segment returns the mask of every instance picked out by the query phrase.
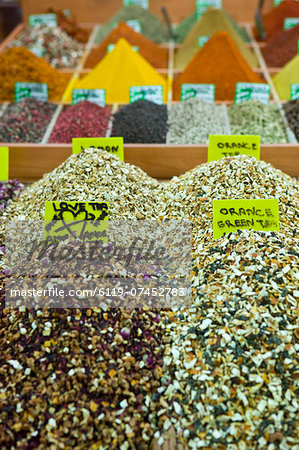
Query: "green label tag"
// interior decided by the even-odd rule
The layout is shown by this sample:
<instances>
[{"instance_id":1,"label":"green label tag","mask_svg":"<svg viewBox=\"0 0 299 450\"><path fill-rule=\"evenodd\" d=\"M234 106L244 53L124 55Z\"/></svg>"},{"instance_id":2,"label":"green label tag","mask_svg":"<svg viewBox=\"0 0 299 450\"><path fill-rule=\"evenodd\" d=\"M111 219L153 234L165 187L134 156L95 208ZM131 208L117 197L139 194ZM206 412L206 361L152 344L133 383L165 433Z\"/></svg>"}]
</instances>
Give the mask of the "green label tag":
<instances>
[{"instance_id":1,"label":"green label tag","mask_svg":"<svg viewBox=\"0 0 299 450\"><path fill-rule=\"evenodd\" d=\"M106 93L105 89L73 89L72 94L72 103L75 104L79 103L83 101L87 100L96 104L103 107L106 103Z\"/></svg>"},{"instance_id":2,"label":"green label tag","mask_svg":"<svg viewBox=\"0 0 299 450\"><path fill-rule=\"evenodd\" d=\"M189 99L194 97L210 103L213 103L215 99L215 85L213 84L182 84L181 87L181 101Z\"/></svg>"},{"instance_id":3,"label":"green label tag","mask_svg":"<svg viewBox=\"0 0 299 450\"><path fill-rule=\"evenodd\" d=\"M139 100L148 100L160 105L163 104L163 86L159 85L153 85L151 86L131 86L130 89L130 103L133 103Z\"/></svg>"},{"instance_id":4,"label":"green label tag","mask_svg":"<svg viewBox=\"0 0 299 450\"><path fill-rule=\"evenodd\" d=\"M52 13L48 14L32 15L29 16L29 26L32 27L41 25L54 26L54 27L57 26L57 18L56 14Z\"/></svg>"},{"instance_id":5,"label":"green label tag","mask_svg":"<svg viewBox=\"0 0 299 450\"><path fill-rule=\"evenodd\" d=\"M285 18L284 23L284 30L286 31L290 29L299 24L299 18Z\"/></svg>"},{"instance_id":6,"label":"green label tag","mask_svg":"<svg viewBox=\"0 0 299 450\"><path fill-rule=\"evenodd\" d=\"M278 199L242 199L228 200L213 200L213 238L217 239L226 234L239 230L250 229L258 231L279 231L279 216Z\"/></svg>"},{"instance_id":7,"label":"green label tag","mask_svg":"<svg viewBox=\"0 0 299 450\"><path fill-rule=\"evenodd\" d=\"M202 16L209 7L221 8L222 6L222 0L197 0L196 3L196 15L197 21Z\"/></svg>"},{"instance_id":8,"label":"green label tag","mask_svg":"<svg viewBox=\"0 0 299 450\"><path fill-rule=\"evenodd\" d=\"M299 99L299 83L295 83L297 84L291 84L291 100L295 100Z\"/></svg>"},{"instance_id":9,"label":"green label tag","mask_svg":"<svg viewBox=\"0 0 299 450\"><path fill-rule=\"evenodd\" d=\"M0 181L5 181L9 179L9 148L7 147L0 147Z\"/></svg>"},{"instance_id":10,"label":"green label tag","mask_svg":"<svg viewBox=\"0 0 299 450\"><path fill-rule=\"evenodd\" d=\"M254 135L209 135L208 156L208 162L215 161L223 158L224 157L231 157L236 156L242 154L252 156L259 160L260 160L260 136Z\"/></svg>"},{"instance_id":11,"label":"green label tag","mask_svg":"<svg viewBox=\"0 0 299 450\"><path fill-rule=\"evenodd\" d=\"M108 219L109 205L107 202L95 201L86 202L78 201L45 201L44 228L44 240L48 242L59 241L64 241L68 239L78 239L84 241L97 241L108 242Z\"/></svg>"},{"instance_id":12,"label":"green label tag","mask_svg":"<svg viewBox=\"0 0 299 450\"><path fill-rule=\"evenodd\" d=\"M261 83L251 83L239 82L236 86L235 99L235 103L237 104L245 102L249 100L257 100L265 104L269 103L270 97L270 93L271 89L269 84Z\"/></svg>"},{"instance_id":13,"label":"green label tag","mask_svg":"<svg viewBox=\"0 0 299 450\"><path fill-rule=\"evenodd\" d=\"M210 36L202 36L198 37L198 48L202 48L210 38Z\"/></svg>"},{"instance_id":14,"label":"green label tag","mask_svg":"<svg viewBox=\"0 0 299 450\"><path fill-rule=\"evenodd\" d=\"M148 9L149 7L149 1L147 0L123 0L123 6L136 5L138 5L144 8L144 9Z\"/></svg>"},{"instance_id":15,"label":"green label tag","mask_svg":"<svg viewBox=\"0 0 299 450\"><path fill-rule=\"evenodd\" d=\"M44 101L48 101L48 86L47 84L39 83L28 83L18 82L16 83L15 84L15 101L19 101L27 97L36 98L37 100Z\"/></svg>"},{"instance_id":16,"label":"green label tag","mask_svg":"<svg viewBox=\"0 0 299 450\"><path fill-rule=\"evenodd\" d=\"M43 47L36 45L37 46L33 46L29 47L29 50L37 56L39 57L43 57L45 53L45 49Z\"/></svg>"},{"instance_id":17,"label":"green label tag","mask_svg":"<svg viewBox=\"0 0 299 450\"><path fill-rule=\"evenodd\" d=\"M79 153L83 150L87 148L91 148L100 149L106 151L119 157L123 162L124 160L123 138L121 137L99 138L96 137L92 138L72 138L72 151L74 154Z\"/></svg>"},{"instance_id":18,"label":"green label tag","mask_svg":"<svg viewBox=\"0 0 299 450\"><path fill-rule=\"evenodd\" d=\"M115 44L109 44L107 47L107 53L109 53L114 50L115 46ZM135 52L139 52L139 47L137 46L131 46Z\"/></svg>"},{"instance_id":19,"label":"green label tag","mask_svg":"<svg viewBox=\"0 0 299 450\"><path fill-rule=\"evenodd\" d=\"M126 24L134 30L135 32L140 33L141 33L142 29L141 28L140 22L137 20L128 20L130 21L126 21Z\"/></svg>"}]
</instances>

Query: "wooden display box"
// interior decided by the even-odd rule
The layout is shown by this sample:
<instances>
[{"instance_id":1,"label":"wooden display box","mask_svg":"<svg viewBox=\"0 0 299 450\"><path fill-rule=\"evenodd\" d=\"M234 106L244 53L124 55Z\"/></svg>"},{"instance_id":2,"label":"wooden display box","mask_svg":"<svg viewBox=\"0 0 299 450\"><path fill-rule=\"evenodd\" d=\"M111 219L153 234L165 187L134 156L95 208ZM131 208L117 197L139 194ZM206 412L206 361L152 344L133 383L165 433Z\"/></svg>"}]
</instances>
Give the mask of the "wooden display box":
<instances>
[{"instance_id":1,"label":"wooden display box","mask_svg":"<svg viewBox=\"0 0 299 450\"><path fill-rule=\"evenodd\" d=\"M153 145L143 144L125 144L125 161L140 167L151 176L160 179L167 179L181 174L207 161L207 145L175 145L159 144ZM71 155L71 144L48 144L47 139L39 144L10 144L0 143L0 146L7 145L10 149L10 176L26 182L30 182L38 179L55 168ZM277 145L262 145L261 152L261 159L272 164L292 176L299 177L299 143L294 143ZM280 103L270 77L280 69L266 67L259 50L261 45L256 43L252 37L251 45L259 58L260 66L257 70L271 86L273 102ZM86 28L93 30L83 56L76 69L63 69L64 72L72 73L72 80L76 77L87 73L90 69L85 69L84 64L89 53L93 46L93 41L97 28L91 24L85 24ZM158 70L161 74L173 79L177 72L172 69L175 46L169 44L169 68ZM4 50L7 44L13 40L24 28L25 24L20 24L0 46L0 51ZM46 135L50 135L49 131L53 128L55 121L49 124ZM61 110L65 102L56 106ZM115 111L118 105L113 105ZM168 102L171 103L171 95ZM251 26L247 25L248 31Z\"/></svg>"}]
</instances>

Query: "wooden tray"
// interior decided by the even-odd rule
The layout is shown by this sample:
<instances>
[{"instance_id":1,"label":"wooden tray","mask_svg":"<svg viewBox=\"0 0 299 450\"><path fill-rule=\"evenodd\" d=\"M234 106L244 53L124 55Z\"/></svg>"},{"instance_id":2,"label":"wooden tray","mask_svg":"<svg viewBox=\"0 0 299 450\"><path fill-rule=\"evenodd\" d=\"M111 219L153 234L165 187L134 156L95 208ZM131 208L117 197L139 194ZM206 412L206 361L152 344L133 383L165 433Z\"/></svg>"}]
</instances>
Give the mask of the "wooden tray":
<instances>
[{"instance_id":1,"label":"wooden tray","mask_svg":"<svg viewBox=\"0 0 299 450\"><path fill-rule=\"evenodd\" d=\"M207 161L207 145L154 145L126 144L125 149L125 161L136 165L140 167L151 176L160 179L167 179L181 174ZM42 144L10 144L0 143L0 147L6 145L10 147L10 176L26 182L30 182L38 179L55 168L71 155L71 144L48 144L44 137ZM272 164L283 171L293 176L299 177L299 144L283 144L281 145L263 145L261 151L261 159ZM280 102L272 82L269 72L275 73L277 69L267 68L260 51L260 45L255 42L252 35L251 45L259 58L260 66L258 72L262 74L267 82L271 85L272 100L281 107L282 102ZM64 69L63 71L72 73L72 78L69 89L73 79L79 75L87 72L84 68L84 64L89 53L92 48L97 27L92 24L84 24L85 28L93 29L89 41L86 46L85 52L76 69ZM174 45L169 45L169 69L159 71L171 79L177 74L173 69ZM24 28L26 24L19 24L0 46L0 51L3 51L7 44L13 40ZM50 123L46 133L48 137L55 123L55 117ZM56 119L66 101L57 105ZM113 110L116 111L117 105L113 105ZM250 32L250 25L246 24L249 32ZM171 92L168 101L171 103ZM224 102L228 105L232 102Z\"/></svg>"}]
</instances>

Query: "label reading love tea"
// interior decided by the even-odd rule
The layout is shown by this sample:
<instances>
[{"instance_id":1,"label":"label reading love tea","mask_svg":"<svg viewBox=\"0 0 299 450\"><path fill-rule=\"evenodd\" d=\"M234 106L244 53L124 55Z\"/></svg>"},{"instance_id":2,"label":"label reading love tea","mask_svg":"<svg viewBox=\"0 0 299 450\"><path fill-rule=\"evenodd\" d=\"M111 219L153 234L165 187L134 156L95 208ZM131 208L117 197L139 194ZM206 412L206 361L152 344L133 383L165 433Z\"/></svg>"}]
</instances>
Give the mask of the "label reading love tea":
<instances>
[{"instance_id":1,"label":"label reading love tea","mask_svg":"<svg viewBox=\"0 0 299 450\"><path fill-rule=\"evenodd\" d=\"M292 84L291 87L291 100L295 100L299 99L299 83L295 83L297 84Z\"/></svg>"},{"instance_id":2,"label":"label reading love tea","mask_svg":"<svg viewBox=\"0 0 299 450\"><path fill-rule=\"evenodd\" d=\"M7 147L0 147L0 181L5 181L9 179L9 148Z\"/></svg>"},{"instance_id":3,"label":"label reading love tea","mask_svg":"<svg viewBox=\"0 0 299 450\"><path fill-rule=\"evenodd\" d=\"M105 89L73 89L72 94L72 103L75 104L79 103L83 101L87 100L96 104L103 107L106 103L106 93Z\"/></svg>"},{"instance_id":4,"label":"label reading love tea","mask_svg":"<svg viewBox=\"0 0 299 450\"><path fill-rule=\"evenodd\" d=\"M231 157L236 156L242 154L252 156L259 160L260 160L260 136L252 135L209 135L208 158L208 162L209 162L221 159L224 157Z\"/></svg>"},{"instance_id":5,"label":"label reading love tea","mask_svg":"<svg viewBox=\"0 0 299 450\"><path fill-rule=\"evenodd\" d=\"M141 31L141 26L139 21L137 20L128 20L130 21L126 21L126 24L134 30L135 32L140 33L141 33L142 29Z\"/></svg>"},{"instance_id":6,"label":"label reading love tea","mask_svg":"<svg viewBox=\"0 0 299 450\"><path fill-rule=\"evenodd\" d=\"M16 82L15 85L15 100L16 102L28 97L34 98L41 101L48 101L48 85L43 83L32 83L20 82Z\"/></svg>"},{"instance_id":7,"label":"label reading love tea","mask_svg":"<svg viewBox=\"0 0 299 450\"><path fill-rule=\"evenodd\" d=\"M299 18L285 18L284 23L284 31L286 31L292 28L298 24L299 24Z\"/></svg>"},{"instance_id":8,"label":"label reading love tea","mask_svg":"<svg viewBox=\"0 0 299 450\"><path fill-rule=\"evenodd\" d=\"M221 8L222 6L222 0L197 0L196 3L196 16L197 20L202 16L209 7Z\"/></svg>"},{"instance_id":9,"label":"label reading love tea","mask_svg":"<svg viewBox=\"0 0 299 450\"><path fill-rule=\"evenodd\" d=\"M93 138L72 138L72 150L73 154L79 153L83 150L87 148L91 148L100 149L106 151L119 157L120 161L124 161L123 137L99 138L95 137Z\"/></svg>"},{"instance_id":10,"label":"label reading love tea","mask_svg":"<svg viewBox=\"0 0 299 450\"><path fill-rule=\"evenodd\" d=\"M109 44L107 47L107 53L110 53L113 49L114 51L115 45L116 44ZM135 52L139 52L139 47L137 46L132 46L132 47Z\"/></svg>"},{"instance_id":11,"label":"label reading love tea","mask_svg":"<svg viewBox=\"0 0 299 450\"><path fill-rule=\"evenodd\" d=\"M198 37L198 48L202 48L210 38L210 36L202 36Z\"/></svg>"},{"instance_id":12,"label":"label reading love tea","mask_svg":"<svg viewBox=\"0 0 299 450\"><path fill-rule=\"evenodd\" d=\"M197 98L210 103L213 103L215 99L215 85L213 84L182 84L181 87L181 101L186 100L190 98Z\"/></svg>"},{"instance_id":13,"label":"label reading love tea","mask_svg":"<svg viewBox=\"0 0 299 450\"><path fill-rule=\"evenodd\" d=\"M270 85L263 83L251 83L239 82L236 86L235 99L235 103L237 104L251 100L257 100L265 104L269 103L270 97Z\"/></svg>"},{"instance_id":14,"label":"label reading love tea","mask_svg":"<svg viewBox=\"0 0 299 450\"><path fill-rule=\"evenodd\" d=\"M278 199L242 199L228 200L213 200L213 238L217 239L226 234L239 230L250 229L258 231L279 231L279 218Z\"/></svg>"},{"instance_id":15,"label":"label reading love tea","mask_svg":"<svg viewBox=\"0 0 299 450\"><path fill-rule=\"evenodd\" d=\"M147 0L123 0L123 6L126 7L124 6L134 5L138 5L144 8L144 9L148 9L149 7L149 1Z\"/></svg>"},{"instance_id":16,"label":"label reading love tea","mask_svg":"<svg viewBox=\"0 0 299 450\"><path fill-rule=\"evenodd\" d=\"M135 101L142 100L148 100L160 105L163 104L163 86L159 85L154 85L150 86L131 86L130 89L130 103L134 103Z\"/></svg>"},{"instance_id":17,"label":"label reading love tea","mask_svg":"<svg viewBox=\"0 0 299 450\"><path fill-rule=\"evenodd\" d=\"M32 27L42 25L46 25L50 27L51 26L56 27L57 25L57 18L56 14L50 13L48 14L30 15L28 21L29 19L29 26Z\"/></svg>"},{"instance_id":18,"label":"label reading love tea","mask_svg":"<svg viewBox=\"0 0 299 450\"><path fill-rule=\"evenodd\" d=\"M108 242L108 218L109 204L106 202L100 202L52 201L45 201L44 228L44 240L48 242L57 241L64 241L68 239L75 238L84 241L97 241Z\"/></svg>"}]
</instances>

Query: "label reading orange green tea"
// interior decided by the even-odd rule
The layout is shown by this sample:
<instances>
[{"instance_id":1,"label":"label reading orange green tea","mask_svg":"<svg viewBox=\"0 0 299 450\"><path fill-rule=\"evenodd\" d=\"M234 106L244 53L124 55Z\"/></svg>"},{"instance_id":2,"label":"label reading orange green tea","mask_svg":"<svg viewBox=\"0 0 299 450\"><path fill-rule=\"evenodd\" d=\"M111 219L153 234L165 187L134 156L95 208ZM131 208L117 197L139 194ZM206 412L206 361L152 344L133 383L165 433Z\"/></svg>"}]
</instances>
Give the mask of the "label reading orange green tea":
<instances>
[{"instance_id":1,"label":"label reading orange green tea","mask_svg":"<svg viewBox=\"0 0 299 450\"><path fill-rule=\"evenodd\" d=\"M223 158L224 157L233 157L242 154L252 156L259 160L260 158L260 136L254 135L209 135L208 158L208 162L215 161Z\"/></svg>"},{"instance_id":2,"label":"label reading orange green tea","mask_svg":"<svg viewBox=\"0 0 299 450\"><path fill-rule=\"evenodd\" d=\"M292 84L291 87L291 100L295 100L299 99L299 83L295 83L297 84Z\"/></svg>"},{"instance_id":3,"label":"label reading orange green tea","mask_svg":"<svg viewBox=\"0 0 299 450\"><path fill-rule=\"evenodd\" d=\"M190 98L197 98L210 103L213 103L215 99L215 85L213 84L182 84L181 87L181 101L186 100Z\"/></svg>"},{"instance_id":4,"label":"label reading orange green tea","mask_svg":"<svg viewBox=\"0 0 299 450\"><path fill-rule=\"evenodd\" d=\"M0 182L5 181L9 179L9 148L7 147L0 147Z\"/></svg>"},{"instance_id":5,"label":"label reading orange green tea","mask_svg":"<svg viewBox=\"0 0 299 450\"><path fill-rule=\"evenodd\" d=\"M116 44L109 44L107 47L107 53L110 53L113 49L114 51L115 45ZM131 46L135 52L139 52L139 47L137 46Z\"/></svg>"},{"instance_id":6,"label":"label reading orange green tea","mask_svg":"<svg viewBox=\"0 0 299 450\"><path fill-rule=\"evenodd\" d=\"M202 48L210 38L210 36L202 36L198 37L198 48Z\"/></svg>"},{"instance_id":7,"label":"label reading orange green tea","mask_svg":"<svg viewBox=\"0 0 299 450\"><path fill-rule=\"evenodd\" d=\"M29 19L29 26L32 27L41 25L45 25L55 27L57 26L57 18L56 14L52 13L50 13L48 14L30 15L28 21Z\"/></svg>"},{"instance_id":8,"label":"label reading orange green tea","mask_svg":"<svg viewBox=\"0 0 299 450\"><path fill-rule=\"evenodd\" d=\"M263 83L253 83L239 82L236 86L235 99L235 103L237 104L251 100L257 100L265 104L269 103L270 97L270 85Z\"/></svg>"},{"instance_id":9,"label":"label reading orange green tea","mask_svg":"<svg viewBox=\"0 0 299 450\"><path fill-rule=\"evenodd\" d=\"M163 86L159 85L153 85L149 86L131 86L130 89L130 103L133 103L139 100L146 100L151 101L157 104L163 104Z\"/></svg>"},{"instance_id":10,"label":"label reading orange green tea","mask_svg":"<svg viewBox=\"0 0 299 450\"><path fill-rule=\"evenodd\" d=\"M197 0L196 3L196 18L197 20L206 12L207 8L211 7L220 8L222 7L222 0Z\"/></svg>"},{"instance_id":11,"label":"label reading orange green tea","mask_svg":"<svg viewBox=\"0 0 299 450\"><path fill-rule=\"evenodd\" d=\"M34 98L41 101L48 101L48 85L43 83L34 83L20 82L16 82L15 85L15 101L17 102L27 97Z\"/></svg>"},{"instance_id":12,"label":"label reading orange green tea","mask_svg":"<svg viewBox=\"0 0 299 450\"><path fill-rule=\"evenodd\" d=\"M83 150L89 148L93 148L103 150L115 155L118 156L121 161L125 161L124 160L123 137L117 137L103 138L96 137L92 138L72 138L72 150L73 154L79 153Z\"/></svg>"},{"instance_id":13,"label":"label reading orange green tea","mask_svg":"<svg viewBox=\"0 0 299 450\"><path fill-rule=\"evenodd\" d=\"M84 202L80 201L45 201L44 228L44 240L49 242L54 241L63 241L74 238L84 241L97 241L108 242L108 219L109 205L107 202L97 201Z\"/></svg>"},{"instance_id":14,"label":"label reading orange green tea","mask_svg":"<svg viewBox=\"0 0 299 450\"><path fill-rule=\"evenodd\" d=\"M126 7L124 6L134 5L138 5L144 8L144 9L148 9L149 7L149 1L147 0L123 0L123 6Z\"/></svg>"},{"instance_id":15,"label":"label reading orange green tea","mask_svg":"<svg viewBox=\"0 0 299 450\"><path fill-rule=\"evenodd\" d=\"M130 21L126 21L126 24L134 30L135 32L140 33L141 33L142 29L141 28L140 22L137 20L128 20Z\"/></svg>"},{"instance_id":16,"label":"label reading orange green tea","mask_svg":"<svg viewBox=\"0 0 299 450\"><path fill-rule=\"evenodd\" d=\"M105 89L73 89L72 94L72 103L75 104L88 100L89 101L103 107L106 103L106 93Z\"/></svg>"},{"instance_id":17,"label":"label reading orange green tea","mask_svg":"<svg viewBox=\"0 0 299 450\"><path fill-rule=\"evenodd\" d=\"M257 231L279 231L279 216L278 199L240 199L228 200L213 200L213 238L218 239L222 236L238 230L251 229Z\"/></svg>"},{"instance_id":18,"label":"label reading orange green tea","mask_svg":"<svg viewBox=\"0 0 299 450\"><path fill-rule=\"evenodd\" d=\"M299 18L291 17L289 18L285 18L284 23L284 31L286 31L290 29L299 24Z\"/></svg>"}]
</instances>

